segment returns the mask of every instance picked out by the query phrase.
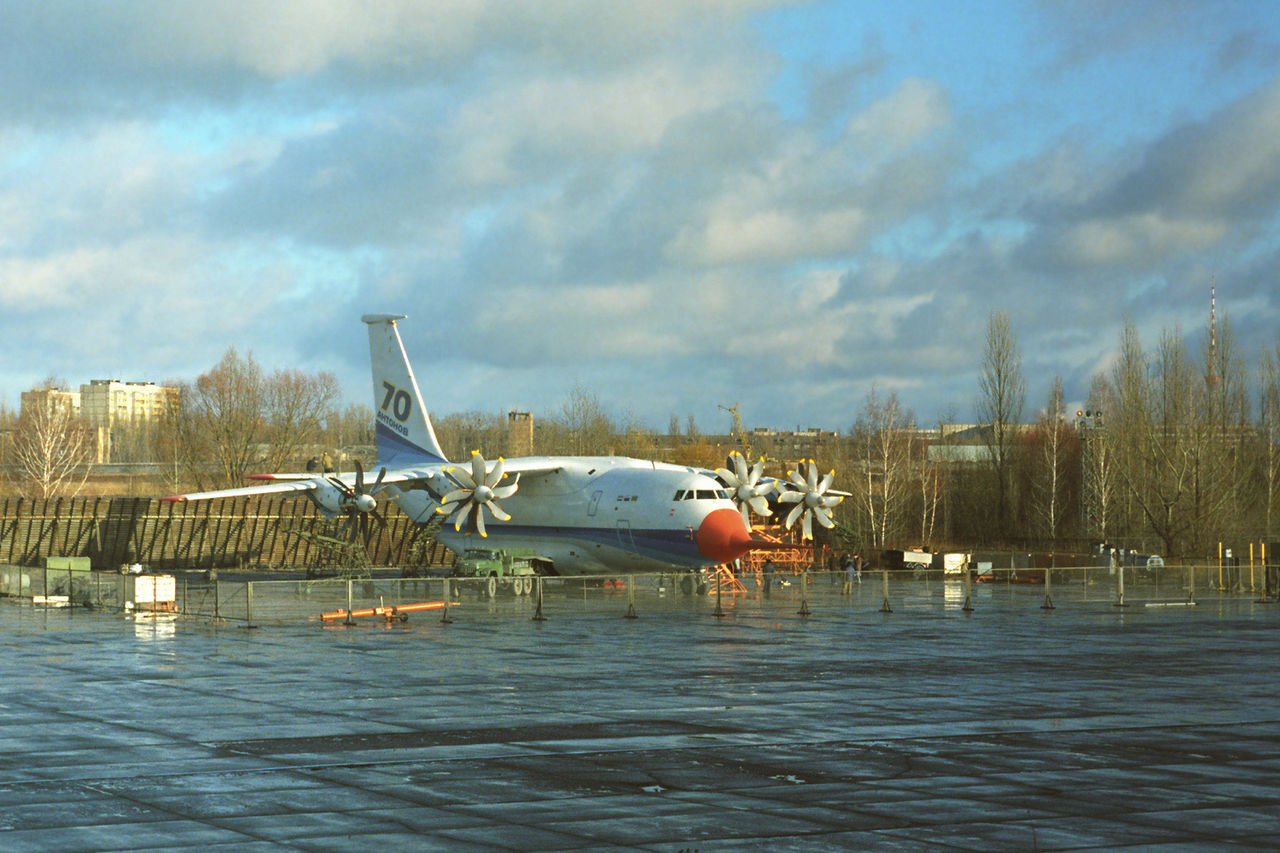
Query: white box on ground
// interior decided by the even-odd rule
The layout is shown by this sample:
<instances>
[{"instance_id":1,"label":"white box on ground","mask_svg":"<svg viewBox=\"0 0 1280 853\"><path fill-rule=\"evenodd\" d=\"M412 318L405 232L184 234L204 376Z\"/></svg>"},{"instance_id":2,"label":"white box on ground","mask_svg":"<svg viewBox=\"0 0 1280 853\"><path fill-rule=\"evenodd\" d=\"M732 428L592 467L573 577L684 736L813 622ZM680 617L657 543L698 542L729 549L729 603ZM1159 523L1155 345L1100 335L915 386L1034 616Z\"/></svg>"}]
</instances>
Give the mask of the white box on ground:
<instances>
[{"instance_id":1,"label":"white box on ground","mask_svg":"<svg viewBox=\"0 0 1280 853\"><path fill-rule=\"evenodd\" d=\"M133 586L132 603L138 608L158 610L171 610L176 606L176 581L174 576L162 575L139 575L132 578Z\"/></svg>"}]
</instances>

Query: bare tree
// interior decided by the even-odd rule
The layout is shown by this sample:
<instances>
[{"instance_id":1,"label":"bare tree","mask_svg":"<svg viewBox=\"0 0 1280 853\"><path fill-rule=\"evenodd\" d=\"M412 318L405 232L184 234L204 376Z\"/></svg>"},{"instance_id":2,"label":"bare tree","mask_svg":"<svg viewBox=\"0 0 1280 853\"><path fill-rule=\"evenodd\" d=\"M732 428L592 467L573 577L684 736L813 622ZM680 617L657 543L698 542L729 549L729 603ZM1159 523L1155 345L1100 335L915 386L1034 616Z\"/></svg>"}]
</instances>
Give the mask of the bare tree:
<instances>
[{"instance_id":1,"label":"bare tree","mask_svg":"<svg viewBox=\"0 0 1280 853\"><path fill-rule=\"evenodd\" d=\"M1118 481L1115 463L1114 433L1106 428L1108 415L1114 412L1114 392L1105 376L1095 376L1080 424L1082 446L1083 514L1086 532L1105 544L1113 534L1112 523L1116 510Z\"/></svg>"},{"instance_id":2,"label":"bare tree","mask_svg":"<svg viewBox=\"0 0 1280 853\"><path fill-rule=\"evenodd\" d=\"M1259 367L1260 404L1259 409L1259 423L1260 451L1258 460L1263 490L1263 530L1267 541L1274 541L1278 506L1280 498L1280 343L1272 350L1264 350Z\"/></svg>"},{"instance_id":3,"label":"bare tree","mask_svg":"<svg viewBox=\"0 0 1280 853\"><path fill-rule=\"evenodd\" d=\"M74 415L69 405L45 398L40 404L25 406L20 416L14 439L14 455L24 491L30 496L37 499L78 495L87 479L94 448L94 440L90 429Z\"/></svg>"},{"instance_id":4,"label":"bare tree","mask_svg":"<svg viewBox=\"0 0 1280 853\"><path fill-rule=\"evenodd\" d=\"M910 412L903 410L895 393L881 399L874 385L865 399L852 432L858 470L854 479L859 508L870 534L872 547L882 548L900 537L905 527L905 499L912 486L911 455L914 420Z\"/></svg>"},{"instance_id":5,"label":"bare tree","mask_svg":"<svg viewBox=\"0 0 1280 853\"><path fill-rule=\"evenodd\" d=\"M1033 508L1044 534L1051 543L1057 539L1062 520L1064 489L1066 481L1065 463L1067 455L1066 448L1068 438L1062 381L1060 376L1055 375L1044 411L1038 419L1036 440L1039 444L1038 470L1032 482Z\"/></svg>"},{"instance_id":6,"label":"bare tree","mask_svg":"<svg viewBox=\"0 0 1280 853\"><path fill-rule=\"evenodd\" d=\"M559 421L564 431L559 440L556 452L572 455L598 455L610 452L615 432L614 425L605 410L597 394L580 383L574 383L561 409Z\"/></svg>"},{"instance_id":7,"label":"bare tree","mask_svg":"<svg viewBox=\"0 0 1280 853\"><path fill-rule=\"evenodd\" d=\"M657 440L652 430L648 428L638 416L630 412L624 412L622 425L623 431L621 438L621 451L622 455L635 458L653 458L657 452Z\"/></svg>"},{"instance_id":8,"label":"bare tree","mask_svg":"<svg viewBox=\"0 0 1280 853\"><path fill-rule=\"evenodd\" d=\"M433 422L434 429L440 443L448 458L456 460L469 460L471 450L480 450L482 454L491 459L508 452L508 429L507 420L502 414L491 414L474 411L434 417Z\"/></svg>"},{"instance_id":9,"label":"bare tree","mask_svg":"<svg viewBox=\"0 0 1280 853\"><path fill-rule=\"evenodd\" d=\"M913 466L916 482L920 491L919 495L921 512L919 541L923 545L931 545L934 541L938 512L943 496L945 469L940 461L929 459L926 453L921 453L920 458L914 461Z\"/></svg>"},{"instance_id":10,"label":"bare tree","mask_svg":"<svg viewBox=\"0 0 1280 853\"><path fill-rule=\"evenodd\" d=\"M266 379L264 390L266 432L263 458L266 470L282 470L295 463L301 450L313 444L323 435L326 415L340 395L338 384L335 376L327 371L309 375L297 370L278 370Z\"/></svg>"},{"instance_id":11,"label":"bare tree","mask_svg":"<svg viewBox=\"0 0 1280 853\"><path fill-rule=\"evenodd\" d=\"M1203 404L1193 415L1199 437L1197 479L1194 496L1195 540L1205 547L1217 536L1244 535L1247 498L1250 400L1247 385L1248 371L1236 348L1232 325L1224 315L1216 329L1209 330L1203 350L1204 370Z\"/></svg>"},{"instance_id":12,"label":"bare tree","mask_svg":"<svg viewBox=\"0 0 1280 853\"><path fill-rule=\"evenodd\" d=\"M374 411L367 405L347 405L342 407L335 406L325 415L323 435L321 441L326 447L337 448L374 445L376 441L374 433Z\"/></svg>"},{"instance_id":13,"label":"bare tree","mask_svg":"<svg viewBox=\"0 0 1280 853\"><path fill-rule=\"evenodd\" d=\"M242 357L231 347L216 366L198 378L193 385L181 384L179 402L172 416L175 461L200 488L236 487L251 470L279 470L293 463L299 450L314 443L322 435L324 413L330 410L338 395L336 379L328 372L309 376L296 371L278 371L266 378L252 355Z\"/></svg>"},{"instance_id":14,"label":"bare tree","mask_svg":"<svg viewBox=\"0 0 1280 853\"><path fill-rule=\"evenodd\" d=\"M1205 383L1188 358L1180 332L1164 331L1153 359L1145 355L1132 324L1126 324L1122 337L1120 359L1113 372L1115 395L1114 415L1108 415L1108 431L1113 431L1117 453L1117 470L1127 495L1139 509L1149 530L1160 538L1166 554L1182 554L1184 549L1206 548L1208 514L1225 500L1225 483L1211 452L1220 428L1214 424Z\"/></svg>"},{"instance_id":15,"label":"bare tree","mask_svg":"<svg viewBox=\"0 0 1280 853\"><path fill-rule=\"evenodd\" d=\"M986 348L980 380L981 396L979 406L980 419L990 427L987 444L997 493L996 524L1001 534L1008 534L1011 515L1011 477L1020 422L1025 399L1025 380L1022 373L1021 356L1006 313L998 310L989 319L986 338Z\"/></svg>"}]
</instances>

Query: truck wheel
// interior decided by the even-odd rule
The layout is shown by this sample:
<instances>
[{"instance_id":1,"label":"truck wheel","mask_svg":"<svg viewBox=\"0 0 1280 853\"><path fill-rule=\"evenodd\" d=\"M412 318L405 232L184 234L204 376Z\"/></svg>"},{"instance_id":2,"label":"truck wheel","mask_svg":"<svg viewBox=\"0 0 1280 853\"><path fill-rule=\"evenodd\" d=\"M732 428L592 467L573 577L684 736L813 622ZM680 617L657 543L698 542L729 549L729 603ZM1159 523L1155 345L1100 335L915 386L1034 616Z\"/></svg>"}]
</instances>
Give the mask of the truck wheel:
<instances>
[{"instance_id":1,"label":"truck wheel","mask_svg":"<svg viewBox=\"0 0 1280 853\"><path fill-rule=\"evenodd\" d=\"M497 587L497 578L491 575L488 579L486 588L488 597L493 599L496 595Z\"/></svg>"}]
</instances>

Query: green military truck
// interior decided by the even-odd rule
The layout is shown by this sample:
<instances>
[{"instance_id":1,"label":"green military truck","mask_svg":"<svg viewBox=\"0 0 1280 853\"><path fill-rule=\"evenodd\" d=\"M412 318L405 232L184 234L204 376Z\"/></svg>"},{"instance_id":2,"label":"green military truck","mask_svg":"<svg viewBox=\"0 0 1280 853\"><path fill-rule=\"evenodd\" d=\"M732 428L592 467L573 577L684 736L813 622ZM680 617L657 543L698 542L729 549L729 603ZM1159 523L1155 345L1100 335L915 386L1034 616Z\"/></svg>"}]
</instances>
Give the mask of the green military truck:
<instances>
[{"instance_id":1,"label":"green military truck","mask_svg":"<svg viewBox=\"0 0 1280 853\"><path fill-rule=\"evenodd\" d=\"M488 578L487 585L482 587L482 592L490 597L495 596L499 589L509 589L513 595L529 595L533 589L536 573L535 564L539 559L535 550L525 548L505 549L491 549L475 548L466 550L454 566L451 576L461 578Z\"/></svg>"}]
</instances>

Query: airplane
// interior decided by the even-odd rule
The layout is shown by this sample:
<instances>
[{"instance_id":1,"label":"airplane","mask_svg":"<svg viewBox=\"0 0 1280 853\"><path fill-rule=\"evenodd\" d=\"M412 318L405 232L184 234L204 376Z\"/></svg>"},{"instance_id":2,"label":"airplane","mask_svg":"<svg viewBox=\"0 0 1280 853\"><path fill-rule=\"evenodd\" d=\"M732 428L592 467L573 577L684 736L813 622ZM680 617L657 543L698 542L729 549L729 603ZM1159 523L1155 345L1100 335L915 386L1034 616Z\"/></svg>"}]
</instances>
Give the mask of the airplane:
<instances>
[{"instance_id":1,"label":"airplane","mask_svg":"<svg viewBox=\"0 0 1280 853\"><path fill-rule=\"evenodd\" d=\"M534 549L556 575L579 575L694 570L734 561L754 549L777 547L750 535L748 506L765 513L764 495L776 488L779 502L796 504L788 515L787 526L802 518L805 538L811 538L811 520L832 527L832 510L844 494L830 491L831 474L819 479L812 462L807 473L792 472L790 480L761 480L759 466L749 471L740 456L731 460L736 470L718 469L719 474L703 469L624 457L538 456L488 461L476 450L467 463L449 462L439 443L397 327L406 315L369 313L361 318L368 327L379 473L370 485L361 466L350 474L258 474L254 486L170 496L162 500L190 501L258 494L298 493L306 496L328 517L345 514L353 521L376 510L380 495L394 500L413 521L424 526L440 514L448 517L436 539L460 556L468 547L509 548Z\"/></svg>"}]
</instances>

